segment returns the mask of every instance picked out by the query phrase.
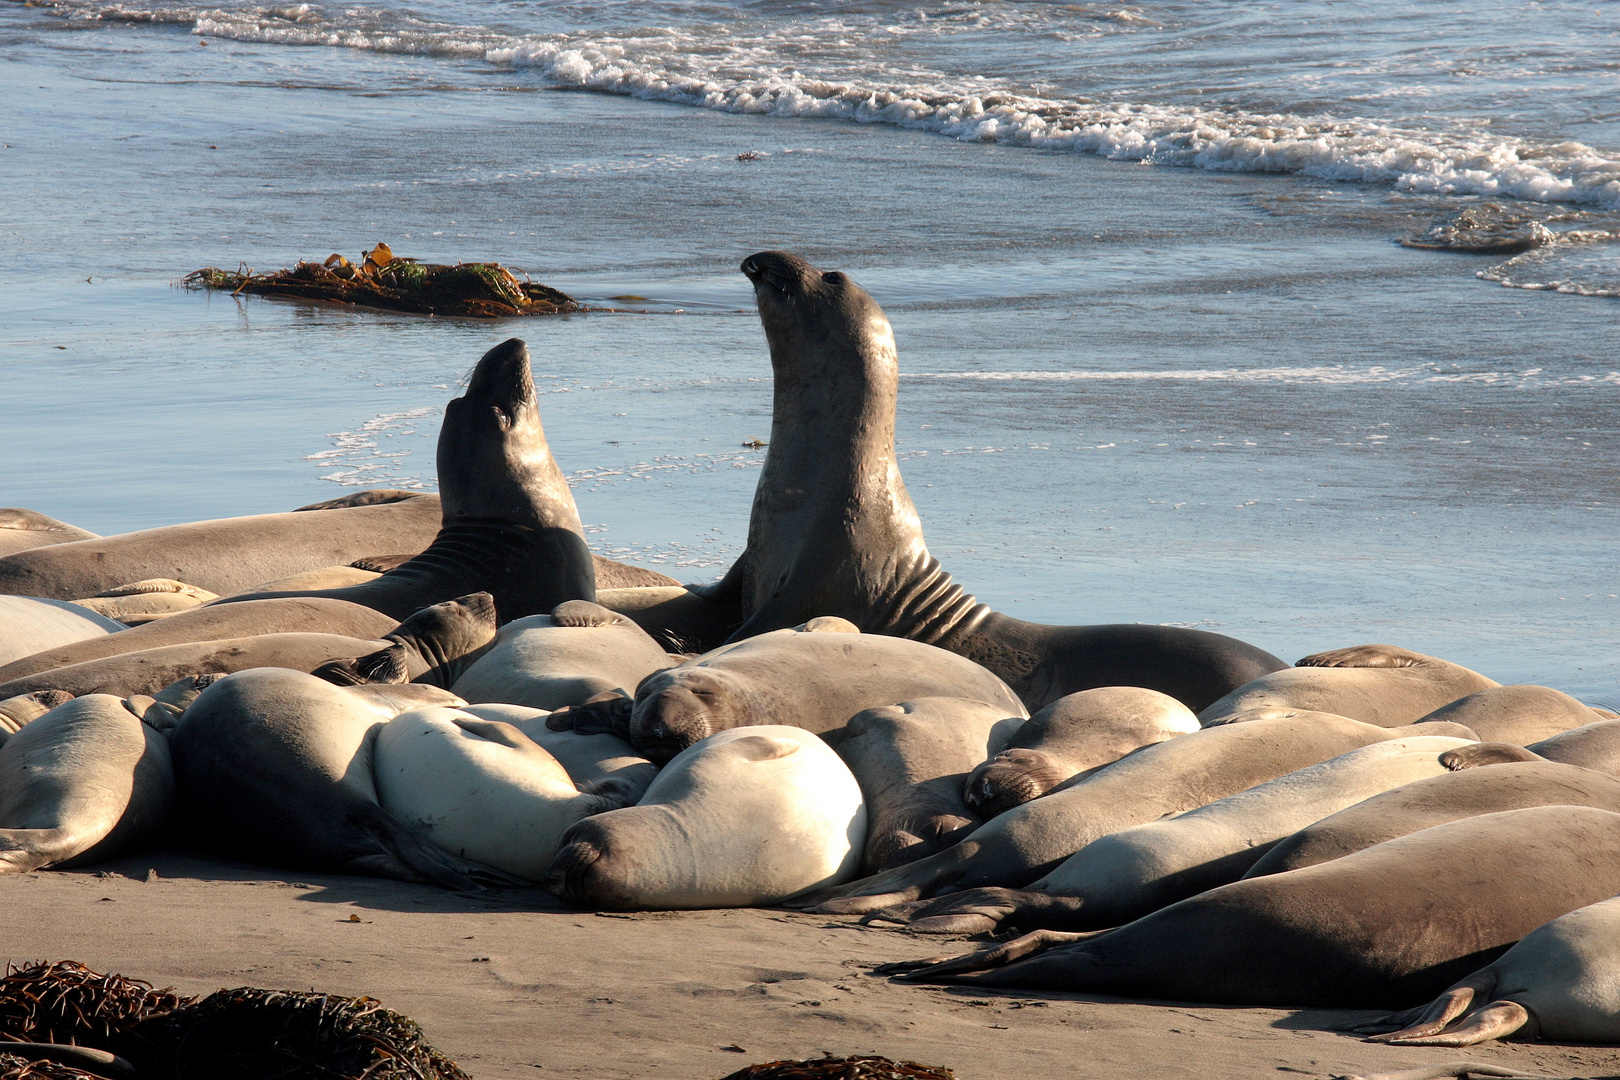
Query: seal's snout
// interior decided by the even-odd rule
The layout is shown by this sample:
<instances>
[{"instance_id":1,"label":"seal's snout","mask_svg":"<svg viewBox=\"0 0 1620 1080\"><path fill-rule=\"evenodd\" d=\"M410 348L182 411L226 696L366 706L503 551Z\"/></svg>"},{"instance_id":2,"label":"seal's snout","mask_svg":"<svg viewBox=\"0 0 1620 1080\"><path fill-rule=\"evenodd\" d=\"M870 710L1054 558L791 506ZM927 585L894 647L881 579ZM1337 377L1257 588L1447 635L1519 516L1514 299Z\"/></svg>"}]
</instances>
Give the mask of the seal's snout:
<instances>
[{"instance_id":1,"label":"seal's snout","mask_svg":"<svg viewBox=\"0 0 1620 1080\"><path fill-rule=\"evenodd\" d=\"M767 251L754 254L742 261L741 270L757 288L768 287L781 293L796 293L805 291L809 282L821 278L820 274L803 259L788 252Z\"/></svg>"},{"instance_id":2,"label":"seal's snout","mask_svg":"<svg viewBox=\"0 0 1620 1080\"><path fill-rule=\"evenodd\" d=\"M587 875L603 854L601 847L580 835L577 826L562 837L563 842L546 873L542 887L565 901L573 903L585 903L590 899L587 884Z\"/></svg>"},{"instance_id":3,"label":"seal's snout","mask_svg":"<svg viewBox=\"0 0 1620 1080\"><path fill-rule=\"evenodd\" d=\"M681 751L704 739L714 730L712 703L704 692L678 683L665 687L648 697L638 698L629 727L630 742L653 762L662 765Z\"/></svg>"},{"instance_id":4,"label":"seal's snout","mask_svg":"<svg viewBox=\"0 0 1620 1080\"><path fill-rule=\"evenodd\" d=\"M535 397L529 352L523 339L512 338L491 349L481 357L473 372L464 398L484 402L497 408L509 418L520 406L533 402Z\"/></svg>"}]
</instances>

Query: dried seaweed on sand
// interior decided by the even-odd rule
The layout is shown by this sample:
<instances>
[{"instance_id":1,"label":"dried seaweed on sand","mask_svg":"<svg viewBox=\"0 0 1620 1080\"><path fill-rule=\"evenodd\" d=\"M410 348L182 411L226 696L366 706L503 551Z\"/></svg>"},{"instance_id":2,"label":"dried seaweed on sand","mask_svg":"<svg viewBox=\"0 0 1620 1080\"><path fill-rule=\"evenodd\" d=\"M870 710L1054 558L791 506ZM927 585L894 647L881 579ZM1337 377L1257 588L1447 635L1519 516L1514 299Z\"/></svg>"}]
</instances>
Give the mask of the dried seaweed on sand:
<instances>
[{"instance_id":1,"label":"dried seaweed on sand","mask_svg":"<svg viewBox=\"0 0 1620 1080\"><path fill-rule=\"evenodd\" d=\"M182 280L187 287L330 302L427 315L486 318L554 314L587 310L568 295L550 287L518 278L508 269L496 263L427 264L394 255L387 245L381 243L365 254L359 267L335 253L322 263L302 262L291 268L260 274L245 267L233 272L210 267L194 271Z\"/></svg>"},{"instance_id":2,"label":"dried seaweed on sand","mask_svg":"<svg viewBox=\"0 0 1620 1080\"><path fill-rule=\"evenodd\" d=\"M897 1062L880 1056L827 1057L820 1059L797 1061L778 1061L754 1065L728 1075L724 1080L956 1080L951 1070L909 1062Z\"/></svg>"}]
</instances>

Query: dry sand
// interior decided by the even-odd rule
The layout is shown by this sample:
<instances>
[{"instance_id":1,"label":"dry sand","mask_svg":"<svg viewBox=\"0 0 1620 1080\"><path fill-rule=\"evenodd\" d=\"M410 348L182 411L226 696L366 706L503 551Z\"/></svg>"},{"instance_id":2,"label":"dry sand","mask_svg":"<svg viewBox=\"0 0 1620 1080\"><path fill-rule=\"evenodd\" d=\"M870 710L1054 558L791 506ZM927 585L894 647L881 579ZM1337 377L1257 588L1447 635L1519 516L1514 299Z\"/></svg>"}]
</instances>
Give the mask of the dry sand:
<instances>
[{"instance_id":1,"label":"dry sand","mask_svg":"<svg viewBox=\"0 0 1620 1080\"><path fill-rule=\"evenodd\" d=\"M714 1080L746 1065L774 1059L869 1053L949 1067L962 1080L1143 1077L1211 1080L1384 1071L1464 1058L1560 1076L1620 1074L1620 1050L1500 1043L1465 1051L1377 1046L1331 1030L1362 1013L1242 1009L1050 995L993 995L891 984L866 973L874 963L962 950L960 941L859 927L851 921L764 909L608 916L564 911L543 892L467 895L376 879L277 873L173 852L125 859L86 871L42 872L0 879L6 913L2 953L14 965L38 959L69 959L195 994L242 985L372 996L421 1022L431 1041L478 1079Z\"/></svg>"}]
</instances>

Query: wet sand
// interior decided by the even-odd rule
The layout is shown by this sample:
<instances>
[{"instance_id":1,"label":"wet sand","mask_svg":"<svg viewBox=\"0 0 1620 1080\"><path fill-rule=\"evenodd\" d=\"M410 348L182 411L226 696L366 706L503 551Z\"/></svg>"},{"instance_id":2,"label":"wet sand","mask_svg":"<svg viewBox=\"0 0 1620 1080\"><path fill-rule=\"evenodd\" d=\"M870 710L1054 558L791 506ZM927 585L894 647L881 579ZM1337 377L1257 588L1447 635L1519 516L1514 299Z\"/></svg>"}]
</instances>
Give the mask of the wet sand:
<instances>
[{"instance_id":1,"label":"wet sand","mask_svg":"<svg viewBox=\"0 0 1620 1080\"><path fill-rule=\"evenodd\" d=\"M377 879L278 873L171 852L123 859L84 871L34 873L0 880L5 909L4 956L10 963L66 958L195 994L244 985L371 996L419 1021L430 1039L478 1080L549 1077L613 1080L715 1080L754 1062L867 1052L948 1067L962 1080L1141 1077L1210 1080L1386 1071L1466 1058L1556 1076L1620 1074L1620 1049L1498 1043L1466 1051L1378 1046L1332 1030L1361 1014L1334 1010L1245 1009L1058 995L1023 996L897 985L868 974L871 965L962 949L958 940L862 928L850 920L758 909L611 916L562 910L544 892L468 895Z\"/></svg>"}]
</instances>

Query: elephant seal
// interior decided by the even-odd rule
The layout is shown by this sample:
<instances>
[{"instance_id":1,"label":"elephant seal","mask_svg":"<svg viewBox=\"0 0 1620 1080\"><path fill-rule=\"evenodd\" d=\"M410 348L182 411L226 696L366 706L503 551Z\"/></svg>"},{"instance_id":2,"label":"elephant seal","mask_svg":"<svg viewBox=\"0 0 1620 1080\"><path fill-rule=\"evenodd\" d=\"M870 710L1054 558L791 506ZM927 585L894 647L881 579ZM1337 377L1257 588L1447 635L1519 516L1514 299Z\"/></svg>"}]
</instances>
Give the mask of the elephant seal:
<instances>
[{"instance_id":1,"label":"elephant seal","mask_svg":"<svg viewBox=\"0 0 1620 1080\"><path fill-rule=\"evenodd\" d=\"M75 599L71 602L128 626L138 625L191 609L218 598L216 594L172 579L147 579L102 591L94 596Z\"/></svg>"},{"instance_id":2,"label":"elephant seal","mask_svg":"<svg viewBox=\"0 0 1620 1080\"><path fill-rule=\"evenodd\" d=\"M45 689L60 689L76 694L101 693L154 695L180 678L206 673L228 673L259 667L282 667L305 672L318 671L339 681L370 681L370 677L344 677L364 660L373 674L388 673L386 681L403 682L418 680L440 685L452 680L495 638L494 609L486 594L475 594L423 609L376 641L319 633L264 634L248 637L182 643L120 654L41 672L0 683L0 695L8 696Z\"/></svg>"},{"instance_id":3,"label":"elephant seal","mask_svg":"<svg viewBox=\"0 0 1620 1080\"><path fill-rule=\"evenodd\" d=\"M368 640L380 638L399 622L363 605L318 598L291 598L196 608L152 623L39 651L0 667L0 684L30 675L116 655L178 644L286 633L321 633Z\"/></svg>"},{"instance_id":4,"label":"elephant seal","mask_svg":"<svg viewBox=\"0 0 1620 1080\"><path fill-rule=\"evenodd\" d=\"M1097 770L1142 747L1200 729L1197 718L1185 705L1168 695L1141 687L1102 687L1066 695L1037 712L1013 736L1006 749L974 768L968 778L964 796L969 809L987 819L1039 796L1073 776Z\"/></svg>"},{"instance_id":5,"label":"elephant seal","mask_svg":"<svg viewBox=\"0 0 1620 1080\"><path fill-rule=\"evenodd\" d=\"M306 673L266 667L238 672L213 682L186 709L170 739L183 814L202 842L231 856L278 865L425 881L453 888L476 888L480 879L506 881L506 876L459 858L420 839L378 803L372 769L375 734L384 721L356 695Z\"/></svg>"},{"instance_id":6,"label":"elephant seal","mask_svg":"<svg viewBox=\"0 0 1620 1080\"><path fill-rule=\"evenodd\" d=\"M1297 666L1267 674L1237 688L1198 712L1204 725L1254 708L1284 708L1332 713L1387 727L1402 726L1427 718L1443 706L1474 693L1500 686L1494 681L1459 665L1394 646L1371 644L1313 654L1301 659ZM1453 717L1433 717L1438 720L1465 722Z\"/></svg>"},{"instance_id":7,"label":"elephant seal","mask_svg":"<svg viewBox=\"0 0 1620 1080\"><path fill-rule=\"evenodd\" d=\"M482 719L510 723L556 759L581 791L593 793L599 790L617 790L625 792L627 801L632 804L640 799L657 774L658 768L648 759L639 755L627 741L610 733L583 734L570 729L552 730L546 722L548 714L541 710L521 706L495 703L465 704L460 711ZM606 780L613 783L604 788Z\"/></svg>"},{"instance_id":8,"label":"elephant seal","mask_svg":"<svg viewBox=\"0 0 1620 1080\"><path fill-rule=\"evenodd\" d=\"M390 492L388 501L362 502L363 493L320 505L327 508L196 522L34 548L0 558L0 594L44 596L59 599L90 596L121 584L151 578L173 578L223 596L301 571L350 562L361 557L387 551L420 551L432 541L439 524L439 497L410 492Z\"/></svg>"},{"instance_id":9,"label":"elephant seal","mask_svg":"<svg viewBox=\"0 0 1620 1080\"><path fill-rule=\"evenodd\" d=\"M1545 805L1578 805L1620 813L1620 780L1592 770L1547 762L1510 764L1433 776L1374 796L1307 825L1275 845L1247 870L1247 878L1281 873L1336 859L1392 839L1462 818Z\"/></svg>"},{"instance_id":10,"label":"elephant seal","mask_svg":"<svg viewBox=\"0 0 1620 1080\"><path fill-rule=\"evenodd\" d=\"M97 538L97 534L76 527L31 510L20 508L0 508L0 558L18 552L80 540Z\"/></svg>"},{"instance_id":11,"label":"elephant seal","mask_svg":"<svg viewBox=\"0 0 1620 1080\"><path fill-rule=\"evenodd\" d=\"M437 445L437 473L441 491L442 525L427 550L374 580L342 588L305 593L360 603L402 620L424 606L477 591L492 593L502 623L527 615L548 612L566 600L595 598L594 565L569 487L550 452L540 418L528 351L524 342L514 337L489 350L477 362L464 395L448 402ZM251 593L219 601L228 604L277 594Z\"/></svg>"},{"instance_id":12,"label":"elephant seal","mask_svg":"<svg viewBox=\"0 0 1620 1080\"><path fill-rule=\"evenodd\" d=\"M867 823L860 787L838 756L814 735L800 728L767 725L722 731L685 750L665 766L637 805L586 818L566 832L544 886L569 903L601 909L633 910L769 906L806 891L831 885L855 872Z\"/></svg>"},{"instance_id":13,"label":"elephant seal","mask_svg":"<svg viewBox=\"0 0 1620 1080\"><path fill-rule=\"evenodd\" d=\"M1239 879L1274 844L1325 816L1377 794L1446 772L1439 755L1464 741L1448 737L1416 736L1371 744L1174 816L1120 830L1095 839L1025 890L977 889L870 915L867 920L897 922L919 932L974 933L992 930L1003 920L1029 928L1089 930L1122 925L1187 897Z\"/></svg>"},{"instance_id":14,"label":"elephant seal","mask_svg":"<svg viewBox=\"0 0 1620 1080\"><path fill-rule=\"evenodd\" d=\"M503 625L493 646L465 671L452 688L469 702L499 702L549 710L584 703L599 694L613 691L629 698L644 678L675 663L634 621L596 604L576 599L558 606L548 615L532 615Z\"/></svg>"},{"instance_id":15,"label":"elephant seal","mask_svg":"<svg viewBox=\"0 0 1620 1080\"><path fill-rule=\"evenodd\" d=\"M1002 813L952 847L926 858L805 899L805 905L827 914L857 914L947 892L990 886L1022 889L1101 836L1195 808L1364 746L1409 734L1337 717L1318 720L1265 720L1198 731L1142 749L1089 776L1073 778L1046 795Z\"/></svg>"},{"instance_id":16,"label":"elephant seal","mask_svg":"<svg viewBox=\"0 0 1620 1080\"><path fill-rule=\"evenodd\" d=\"M963 957L878 968L920 981L1142 997L1249 1006L1385 1008L1423 1001L1497 957L1539 925L1620 892L1620 814L1585 807L1545 806L1491 814L1442 824L1314 867L1222 885L1113 930L1082 935L1043 931ZM970 972L1010 960L1007 966Z\"/></svg>"},{"instance_id":17,"label":"elephant seal","mask_svg":"<svg viewBox=\"0 0 1620 1080\"><path fill-rule=\"evenodd\" d=\"M38 597L0 595L0 664L8 664L36 653L89 639L109 636L126 630L124 625L73 603Z\"/></svg>"},{"instance_id":18,"label":"elephant seal","mask_svg":"<svg viewBox=\"0 0 1620 1080\"><path fill-rule=\"evenodd\" d=\"M928 552L917 511L905 488L894 452L894 423L899 371L891 326L876 302L842 272L822 273L795 254L763 251L744 260L741 269L753 285L775 375L770 447L754 494L746 550L720 582L695 592L697 599L737 613L744 621L729 639L735 641L830 614L847 618L866 632L915 639L973 659L1004 679L1032 711L1074 691L1109 685L1136 685L1163 691L1197 709L1246 682L1286 665L1269 653L1224 636L1203 631L1146 625L1051 627L1025 622L994 612L962 589Z\"/></svg>"},{"instance_id":19,"label":"elephant seal","mask_svg":"<svg viewBox=\"0 0 1620 1080\"><path fill-rule=\"evenodd\" d=\"M1513 1035L1579 1044L1620 1044L1620 982L1614 975L1620 968L1620 897L1582 907L1533 930L1493 963L1459 981L1433 1002L1354 1029L1362 1033L1381 1031L1369 1041L1406 1045L1468 1046Z\"/></svg>"},{"instance_id":20,"label":"elephant seal","mask_svg":"<svg viewBox=\"0 0 1620 1080\"><path fill-rule=\"evenodd\" d=\"M968 770L1005 746L1024 722L1006 715L1006 708L959 698L931 697L865 709L841 728L823 736L849 767L859 783L866 803L868 826L860 872L870 874L926 856L950 845L983 822L963 801L963 780Z\"/></svg>"},{"instance_id":21,"label":"elephant seal","mask_svg":"<svg viewBox=\"0 0 1620 1080\"><path fill-rule=\"evenodd\" d=\"M1433 711L1422 719L1464 724L1476 731L1482 741L1527 745L1603 719L1598 713L1567 694L1549 687L1519 684L1489 688L1456 700Z\"/></svg>"},{"instance_id":22,"label":"elephant seal","mask_svg":"<svg viewBox=\"0 0 1620 1080\"><path fill-rule=\"evenodd\" d=\"M511 723L482 719L456 709L428 708L407 711L390 720L377 735L373 770L380 805L428 841L456 855L495 867L532 883L542 880L558 849L559 838L569 827L589 816L629 805L633 790L629 783L604 785L592 793L582 793L558 761Z\"/></svg>"},{"instance_id":23,"label":"elephant seal","mask_svg":"<svg viewBox=\"0 0 1620 1080\"><path fill-rule=\"evenodd\" d=\"M24 726L72 698L72 693L56 690L46 690L0 699L0 744Z\"/></svg>"},{"instance_id":24,"label":"elephant seal","mask_svg":"<svg viewBox=\"0 0 1620 1080\"><path fill-rule=\"evenodd\" d=\"M1603 720L1583 725L1531 745L1527 748L1548 760L1585 767L1620 777L1620 720Z\"/></svg>"},{"instance_id":25,"label":"elephant seal","mask_svg":"<svg viewBox=\"0 0 1620 1080\"><path fill-rule=\"evenodd\" d=\"M167 738L137 718L117 696L91 695L70 700L23 727L0 747L0 872L24 872L45 867L89 863L118 853L151 837L167 822L174 804L175 782Z\"/></svg>"},{"instance_id":26,"label":"elephant seal","mask_svg":"<svg viewBox=\"0 0 1620 1080\"><path fill-rule=\"evenodd\" d=\"M862 709L928 696L952 696L987 702L1007 716L1025 717L1023 705L1011 689L989 670L959 655L910 639L855 633L834 633L782 630L739 641L647 677L638 688L629 725L630 743L654 762L662 762L720 730L748 725L791 725L818 734L836 730Z\"/></svg>"}]
</instances>

